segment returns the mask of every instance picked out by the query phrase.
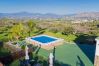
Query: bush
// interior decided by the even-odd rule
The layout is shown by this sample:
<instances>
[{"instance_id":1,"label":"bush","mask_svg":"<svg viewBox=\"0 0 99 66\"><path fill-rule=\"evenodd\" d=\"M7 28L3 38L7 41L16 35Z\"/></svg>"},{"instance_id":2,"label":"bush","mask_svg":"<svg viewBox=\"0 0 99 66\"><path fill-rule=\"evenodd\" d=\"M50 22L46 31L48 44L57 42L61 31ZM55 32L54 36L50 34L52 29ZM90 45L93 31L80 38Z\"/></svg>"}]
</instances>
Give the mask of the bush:
<instances>
[{"instance_id":1,"label":"bush","mask_svg":"<svg viewBox=\"0 0 99 66\"><path fill-rule=\"evenodd\" d=\"M76 35L70 34L68 35L66 35L66 39L69 43L70 42L72 41L72 42L78 37Z\"/></svg>"}]
</instances>

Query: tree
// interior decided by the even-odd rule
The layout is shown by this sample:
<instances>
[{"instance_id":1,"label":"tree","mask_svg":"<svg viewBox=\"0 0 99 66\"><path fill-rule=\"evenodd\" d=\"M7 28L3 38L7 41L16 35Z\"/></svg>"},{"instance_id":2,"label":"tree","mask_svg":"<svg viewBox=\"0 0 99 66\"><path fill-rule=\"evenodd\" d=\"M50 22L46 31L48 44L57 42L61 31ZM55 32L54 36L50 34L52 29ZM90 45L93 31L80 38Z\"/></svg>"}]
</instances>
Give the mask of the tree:
<instances>
[{"instance_id":1,"label":"tree","mask_svg":"<svg viewBox=\"0 0 99 66\"><path fill-rule=\"evenodd\" d=\"M64 27L62 31L62 34L66 35L67 34L73 34L74 30L73 28L69 26L70 27Z\"/></svg>"},{"instance_id":2,"label":"tree","mask_svg":"<svg viewBox=\"0 0 99 66\"><path fill-rule=\"evenodd\" d=\"M33 20L29 20L28 22L29 32L29 36L31 36L31 32L34 28L36 24L35 24Z\"/></svg>"},{"instance_id":3,"label":"tree","mask_svg":"<svg viewBox=\"0 0 99 66\"><path fill-rule=\"evenodd\" d=\"M11 41L12 41L13 38L12 33L9 32L8 35L8 40Z\"/></svg>"},{"instance_id":4,"label":"tree","mask_svg":"<svg viewBox=\"0 0 99 66\"><path fill-rule=\"evenodd\" d=\"M24 27L22 23L20 23L18 24L13 26L10 31L8 35L9 39L10 39L14 38L18 40L22 35L23 31L25 31Z\"/></svg>"}]
</instances>

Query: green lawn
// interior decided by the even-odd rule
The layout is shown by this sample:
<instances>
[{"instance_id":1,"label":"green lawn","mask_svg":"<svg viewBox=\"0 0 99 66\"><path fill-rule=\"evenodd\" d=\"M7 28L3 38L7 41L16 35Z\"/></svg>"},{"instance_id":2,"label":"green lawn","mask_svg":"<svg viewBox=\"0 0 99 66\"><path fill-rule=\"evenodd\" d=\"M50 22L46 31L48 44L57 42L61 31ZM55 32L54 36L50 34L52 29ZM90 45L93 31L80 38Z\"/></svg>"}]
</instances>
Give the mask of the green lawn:
<instances>
[{"instance_id":1,"label":"green lawn","mask_svg":"<svg viewBox=\"0 0 99 66\"><path fill-rule=\"evenodd\" d=\"M58 61L60 61L58 62L63 64L60 66L93 66L94 56L94 51L95 45L83 45L69 44L63 44L63 45L56 47L55 52L55 59ZM49 53L54 51L52 50L48 50L50 51L41 48L38 53L38 55L45 57L47 59L48 59ZM13 66L18 66L19 64L19 60L14 61L11 65L12 66L15 65Z\"/></svg>"},{"instance_id":2,"label":"green lawn","mask_svg":"<svg viewBox=\"0 0 99 66\"><path fill-rule=\"evenodd\" d=\"M56 60L58 60L59 62L62 62L64 64L63 66L66 66L67 65L67 66L70 65L70 66L93 66L93 62L91 62L91 60L94 60L94 57L91 55L93 53L93 50L91 52L90 49L93 49L93 47L95 47L95 46L87 45L87 48L90 48L85 50L87 50L86 52L88 52L87 54L89 54L89 56L91 58L91 60L87 56L76 44L65 44L57 47L57 46L55 51L55 58L56 58ZM40 49L38 54L45 57L48 58L49 53L52 52L52 50L49 51L42 49ZM84 47L84 45L81 45L81 47ZM79 64L81 64L79 65ZM78 65L77 65L78 64Z\"/></svg>"},{"instance_id":3,"label":"green lawn","mask_svg":"<svg viewBox=\"0 0 99 66\"><path fill-rule=\"evenodd\" d=\"M43 34L56 37L59 38L61 38L68 42L74 42L74 41L77 37L77 36L72 34L64 35L59 32L58 33L54 33L49 31L45 31Z\"/></svg>"}]
</instances>

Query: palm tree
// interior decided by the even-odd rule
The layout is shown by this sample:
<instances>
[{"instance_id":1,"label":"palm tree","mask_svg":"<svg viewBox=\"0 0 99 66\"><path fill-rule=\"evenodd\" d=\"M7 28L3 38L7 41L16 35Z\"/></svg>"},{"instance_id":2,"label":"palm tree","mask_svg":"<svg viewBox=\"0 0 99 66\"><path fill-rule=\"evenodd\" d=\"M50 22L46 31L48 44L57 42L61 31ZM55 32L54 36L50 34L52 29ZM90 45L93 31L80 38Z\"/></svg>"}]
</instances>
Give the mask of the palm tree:
<instances>
[{"instance_id":1,"label":"palm tree","mask_svg":"<svg viewBox=\"0 0 99 66\"><path fill-rule=\"evenodd\" d=\"M31 32L34 28L36 24L35 24L33 20L29 20L28 23L29 32L29 36L31 36Z\"/></svg>"},{"instance_id":2,"label":"palm tree","mask_svg":"<svg viewBox=\"0 0 99 66\"><path fill-rule=\"evenodd\" d=\"M24 25L23 27L22 23L20 23L18 24L13 26L10 31L9 36L10 39L12 35L12 38L14 38L18 40L21 35L22 35L23 31L26 31L24 29Z\"/></svg>"},{"instance_id":3,"label":"palm tree","mask_svg":"<svg viewBox=\"0 0 99 66\"><path fill-rule=\"evenodd\" d=\"M8 35L8 40L11 41L12 41L12 39L13 37L11 32L9 32Z\"/></svg>"}]
</instances>

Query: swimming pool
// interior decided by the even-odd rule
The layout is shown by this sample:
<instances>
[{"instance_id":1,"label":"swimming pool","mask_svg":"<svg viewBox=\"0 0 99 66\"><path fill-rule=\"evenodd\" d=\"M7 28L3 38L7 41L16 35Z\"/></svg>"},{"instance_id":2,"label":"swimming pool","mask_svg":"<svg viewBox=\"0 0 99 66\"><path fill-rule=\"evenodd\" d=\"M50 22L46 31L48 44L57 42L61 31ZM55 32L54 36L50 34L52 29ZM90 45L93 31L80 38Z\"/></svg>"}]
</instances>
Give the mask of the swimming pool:
<instances>
[{"instance_id":1,"label":"swimming pool","mask_svg":"<svg viewBox=\"0 0 99 66\"><path fill-rule=\"evenodd\" d=\"M53 47L53 46L57 46L62 44L64 39L54 37L46 35L36 35L38 36L34 36L32 37L26 38L26 42L27 42L34 45L38 46L41 45L41 47L45 49L49 49Z\"/></svg>"},{"instance_id":2,"label":"swimming pool","mask_svg":"<svg viewBox=\"0 0 99 66\"><path fill-rule=\"evenodd\" d=\"M33 40L43 43L48 43L56 40L58 39L46 36L42 35L44 36L40 36L31 38Z\"/></svg>"}]
</instances>

